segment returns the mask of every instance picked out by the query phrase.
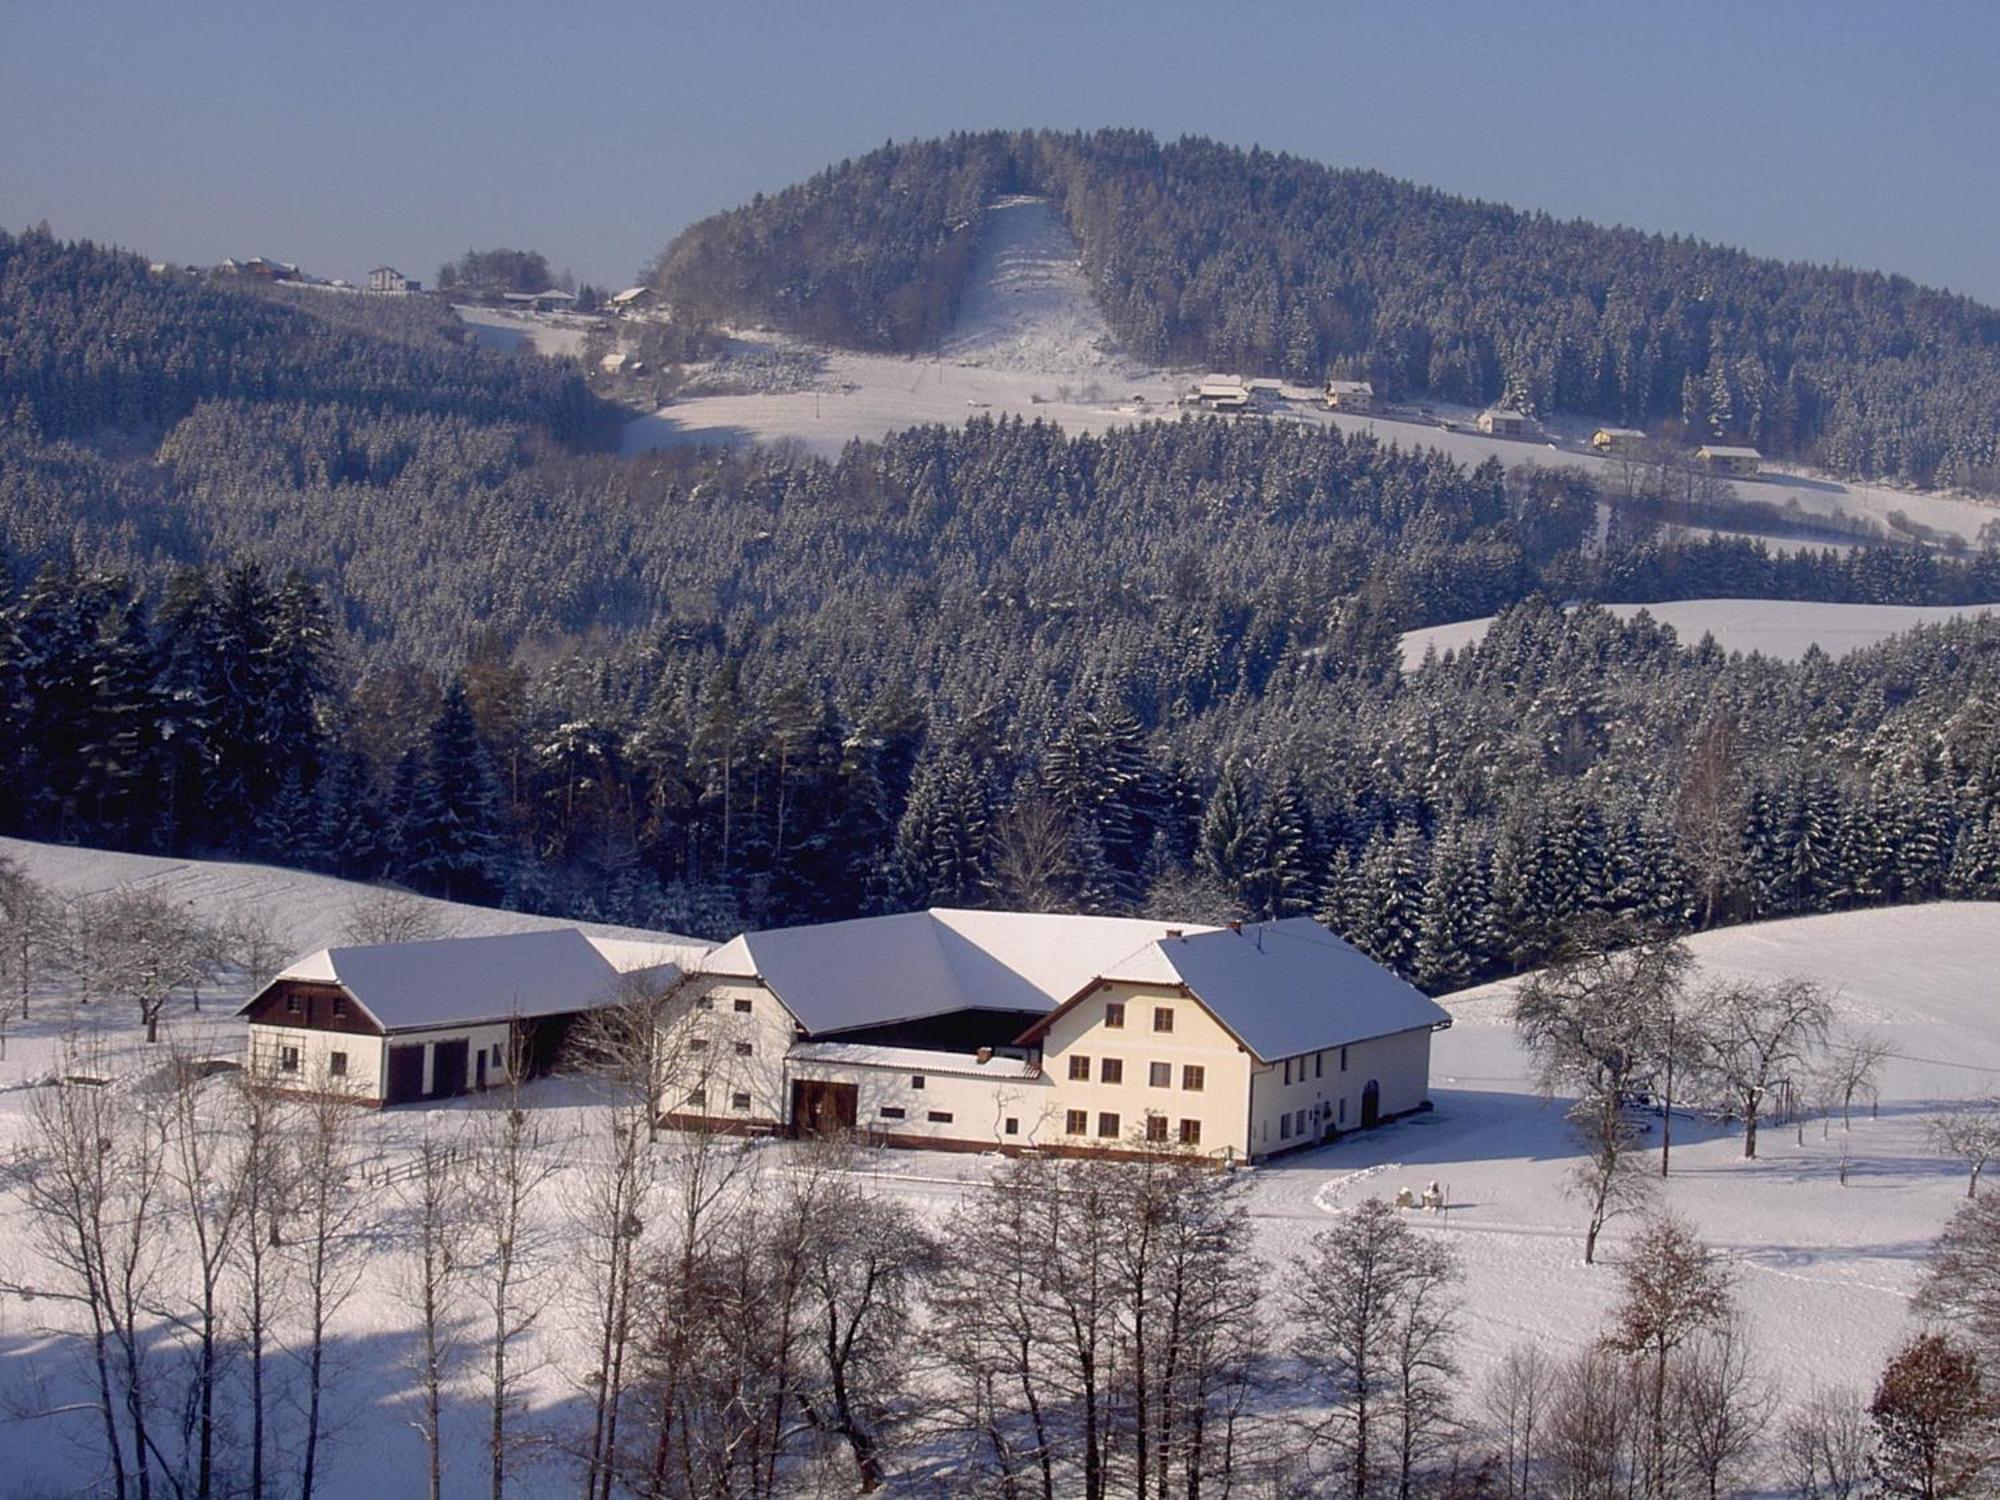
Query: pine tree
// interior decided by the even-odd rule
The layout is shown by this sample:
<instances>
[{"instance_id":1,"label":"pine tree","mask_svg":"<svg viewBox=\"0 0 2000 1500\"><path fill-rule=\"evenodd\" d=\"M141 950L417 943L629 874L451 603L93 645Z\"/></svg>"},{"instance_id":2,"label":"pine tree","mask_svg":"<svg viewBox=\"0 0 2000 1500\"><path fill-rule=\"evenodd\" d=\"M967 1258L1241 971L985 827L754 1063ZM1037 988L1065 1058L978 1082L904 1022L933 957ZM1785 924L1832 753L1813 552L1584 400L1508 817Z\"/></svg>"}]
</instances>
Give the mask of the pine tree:
<instances>
[{"instance_id":1,"label":"pine tree","mask_svg":"<svg viewBox=\"0 0 2000 1500\"><path fill-rule=\"evenodd\" d=\"M1204 811L1197 842L1196 863L1198 871L1213 880L1234 899L1242 901L1262 855L1257 846L1256 812L1249 775L1238 758L1227 759Z\"/></svg>"},{"instance_id":2,"label":"pine tree","mask_svg":"<svg viewBox=\"0 0 2000 1500\"><path fill-rule=\"evenodd\" d=\"M512 862L499 789L485 748L479 738L462 682L455 680L447 690L439 716L430 728L427 754L402 834L407 872L413 882L450 900L493 901L508 889Z\"/></svg>"}]
</instances>

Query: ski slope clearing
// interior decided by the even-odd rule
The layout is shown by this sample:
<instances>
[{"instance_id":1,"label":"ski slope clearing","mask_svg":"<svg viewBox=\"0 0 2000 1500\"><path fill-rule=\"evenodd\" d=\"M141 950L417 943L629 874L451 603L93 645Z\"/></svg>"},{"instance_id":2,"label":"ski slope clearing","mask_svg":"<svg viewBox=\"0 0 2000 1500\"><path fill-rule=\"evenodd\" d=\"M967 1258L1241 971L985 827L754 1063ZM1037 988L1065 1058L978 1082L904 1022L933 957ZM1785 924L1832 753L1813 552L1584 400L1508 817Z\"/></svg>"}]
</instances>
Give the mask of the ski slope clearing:
<instances>
[{"instance_id":1,"label":"ski slope clearing","mask_svg":"<svg viewBox=\"0 0 2000 1500\"><path fill-rule=\"evenodd\" d=\"M953 331L933 358L915 358L815 349L821 372L806 390L688 397L627 425L622 448L629 454L688 443L784 442L819 456L834 456L851 439L875 439L921 424L959 425L975 415L1017 415L1050 421L1072 432L1099 432L1162 415L1175 416L1189 377L1137 364L1121 355L1080 271L1076 243L1044 198L1017 195L996 201ZM806 347L781 335L739 330L733 335L740 344L783 350Z\"/></svg>"},{"instance_id":2,"label":"ski slope clearing","mask_svg":"<svg viewBox=\"0 0 2000 1500\"><path fill-rule=\"evenodd\" d=\"M1794 663L1814 644L1834 658L1871 647L1920 625L1991 614L2000 606L1916 606L1849 604L1743 599L1696 599L1645 604L1607 604L1606 609L1628 623L1643 611L1657 623L1671 627L1684 645L1693 646L1709 633L1725 651L1758 654ZM1483 640L1492 622L1492 616L1406 632L1400 639L1404 670L1419 668L1432 649L1442 656Z\"/></svg>"}]
</instances>

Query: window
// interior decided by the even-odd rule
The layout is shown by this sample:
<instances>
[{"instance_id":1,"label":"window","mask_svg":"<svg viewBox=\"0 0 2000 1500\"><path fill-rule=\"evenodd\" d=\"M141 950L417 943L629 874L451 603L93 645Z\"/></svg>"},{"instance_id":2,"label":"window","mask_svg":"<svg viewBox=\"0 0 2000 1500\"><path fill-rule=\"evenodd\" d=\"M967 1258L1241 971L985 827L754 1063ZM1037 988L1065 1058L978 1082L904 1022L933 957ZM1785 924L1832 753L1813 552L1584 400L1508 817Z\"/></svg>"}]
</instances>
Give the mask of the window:
<instances>
[{"instance_id":1,"label":"window","mask_svg":"<svg viewBox=\"0 0 2000 1500\"><path fill-rule=\"evenodd\" d=\"M1105 1027L1109 1029L1122 1029L1125 1024L1125 1006L1123 1002L1112 1001L1106 1003L1104 1022Z\"/></svg>"},{"instance_id":2,"label":"window","mask_svg":"<svg viewBox=\"0 0 2000 1500\"><path fill-rule=\"evenodd\" d=\"M344 1051L334 1051L329 1054L329 1073L336 1077L344 1077L348 1075L348 1054Z\"/></svg>"},{"instance_id":3,"label":"window","mask_svg":"<svg viewBox=\"0 0 2000 1500\"><path fill-rule=\"evenodd\" d=\"M332 1003L332 1015L337 1019L345 1018L347 1014L346 1000L344 996L336 996Z\"/></svg>"},{"instance_id":4,"label":"window","mask_svg":"<svg viewBox=\"0 0 2000 1500\"><path fill-rule=\"evenodd\" d=\"M910 1088L913 1090L923 1090L926 1086L926 1075L916 1074L910 1076Z\"/></svg>"},{"instance_id":5,"label":"window","mask_svg":"<svg viewBox=\"0 0 2000 1500\"><path fill-rule=\"evenodd\" d=\"M1072 1135L1081 1135L1087 1133L1087 1113L1079 1109L1070 1109L1066 1111L1065 1124L1065 1133Z\"/></svg>"},{"instance_id":6,"label":"window","mask_svg":"<svg viewBox=\"0 0 2000 1500\"><path fill-rule=\"evenodd\" d=\"M1348 1048L1344 1044L1339 1050L1339 1070L1343 1072L1347 1071L1348 1065Z\"/></svg>"},{"instance_id":7,"label":"window","mask_svg":"<svg viewBox=\"0 0 2000 1500\"><path fill-rule=\"evenodd\" d=\"M1292 1116L1287 1113L1280 1116L1280 1139L1289 1139L1292 1133Z\"/></svg>"},{"instance_id":8,"label":"window","mask_svg":"<svg viewBox=\"0 0 2000 1500\"><path fill-rule=\"evenodd\" d=\"M1170 1088L1172 1081L1172 1065L1164 1062L1152 1062L1149 1069L1149 1086L1157 1088Z\"/></svg>"},{"instance_id":9,"label":"window","mask_svg":"<svg viewBox=\"0 0 2000 1500\"><path fill-rule=\"evenodd\" d=\"M1089 1081L1091 1075L1090 1058L1082 1055L1073 1055L1069 1058L1068 1076L1071 1081Z\"/></svg>"},{"instance_id":10,"label":"window","mask_svg":"<svg viewBox=\"0 0 2000 1500\"><path fill-rule=\"evenodd\" d=\"M1284 1085L1289 1086L1292 1081L1292 1071L1290 1058L1283 1061L1283 1081Z\"/></svg>"},{"instance_id":11,"label":"window","mask_svg":"<svg viewBox=\"0 0 2000 1500\"><path fill-rule=\"evenodd\" d=\"M879 1114L882 1118L895 1119L899 1120L905 1118L905 1109L900 1106L885 1106L880 1107Z\"/></svg>"},{"instance_id":12,"label":"window","mask_svg":"<svg viewBox=\"0 0 2000 1500\"><path fill-rule=\"evenodd\" d=\"M748 1112L751 1106L751 1095L747 1092L733 1092L732 1097L732 1108L739 1112Z\"/></svg>"},{"instance_id":13,"label":"window","mask_svg":"<svg viewBox=\"0 0 2000 1500\"><path fill-rule=\"evenodd\" d=\"M298 1048L293 1046L281 1047L280 1064L281 1070L287 1072L297 1072L299 1068L300 1053Z\"/></svg>"},{"instance_id":14,"label":"window","mask_svg":"<svg viewBox=\"0 0 2000 1500\"><path fill-rule=\"evenodd\" d=\"M688 1047L691 1052L703 1052L707 1050L709 1043L707 1037L689 1037Z\"/></svg>"},{"instance_id":15,"label":"window","mask_svg":"<svg viewBox=\"0 0 2000 1500\"><path fill-rule=\"evenodd\" d=\"M706 1108L706 1090L698 1088L690 1091L686 1100L687 1105L694 1108Z\"/></svg>"},{"instance_id":16,"label":"window","mask_svg":"<svg viewBox=\"0 0 2000 1500\"><path fill-rule=\"evenodd\" d=\"M1201 1136L1201 1122L1197 1119L1182 1118L1179 1123L1179 1137L1181 1145L1190 1146L1200 1145Z\"/></svg>"},{"instance_id":17,"label":"window","mask_svg":"<svg viewBox=\"0 0 2000 1500\"><path fill-rule=\"evenodd\" d=\"M496 1043L491 1047L491 1065L497 1069L501 1067L503 1063L502 1046Z\"/></svg>"},{"instance_id":18,"label":"window","mask_svg":"<svg viewBox=\"0 0 2000 1500\"><path fill-rule=\"evenodd\" d=\"M1168 1138L1168 1122L1165 1116L1150 1113L1146 1118L1146 1140L1153 1143L1165 1143Z\"/></svg>"},{"instance_id":19,"label":"window","mask_svg":"<svg viewBox=\"0 0 2000 1500\"><path fill-rule=\"evenodd\" d=\"M1205 1082L1205 1068L1200 1065L1184 1065L1182 1071L1182 1088L1187 1091L1203 1091Z\"/></svg>"},{"instance_id":20,"label":"window","mask_svg":"<svg viewBox=\"0 0 2000 1500\"><path fill-rule=\"evenodd\" d=\"M1120 1116L1114 1112L1099 1112L1097 1119L1097 1133L1100 1138L1116 1138L1120 1133Z\"/></svg>"},{"instance_id":21,"label":"window","mask_svg":"<svg viewBox=\"0 0 2000 1500\"><path fill-rule=\"evenodd\" d=\"M1346 1119L1347 1107L1346 1099L1343 1097L1339 1102L1337 1119L1339 1124L1344 1124Z\"/></svg>"},{"instance_id":22,"label":"window","mask_svg":"<svg viewBox=\"0 0 2000 1500\"><path fill-rule=\"evenodd\" d=\"M1155 1007L1153 1017L1153 1028L1156 1033L1171 1033L1174 1028L1174 1013L1171 1007Z\"/></svg>"},{"instance_id":23,"label":"window","mask_svg":"<svg viewBox=\"0 0 2000 1500\"><path fill-rule=\"evenodd\" d=\"M752 1056L754 1051L753 1044L746 1041L739 1041L734 1044L734 1051L736 1056L747 1057Z\"/></svg>"},{"instance_id":24,"label":"window","mask_svg":"<svg viewBox=\"0 0 2000 1500\"><path fill-rule=\"evenodd\" d=\"M1316 1079L1323 1076L1323 1071L1324 1053L1316 1053L1314 1056L1314 1076Z\"/></svg>"},{"instance_id":25,"label":"window","mask_svg":"<svg viewBox=\"0 0 2000 1500\"><path fill-rule=\"evenodd\" d=\"M1122 1059L1107 1057L1101 1060L1100 1081L1106 1084L1122 1084Z\"/></svg>"},{"instance_id":26,"label":"window","mask_svg":"<svg viewBox=\"0 0 2000 1500\"><path fill-rule=\"evenodd\" d=\"M1019 1122L1017 1117L1005 1117L1003 1128L1004 1134L1011 1136L1019 1134Z\"/></svg>"},{"instance_id":27,"label":"window","mask_svg":"<svg viewBox=\"0 0 2000 1500\"><path fill-rule=\"evenodd\" d=\"M299 996L293 994L287 996L286 1007L288 1015L298 1016L302 1014L302 1004Z\"/></svg>"},{"instance_id":28,"label":"window","mask_svg":"<svg viewBox=\"0 0 2000 1500\"><path fill-rule=\"evenodd\" d=\"M704 995L696 998L693 1008L698 1011L712 1011L714 1006L713 997Z\"/></svg>"},{"instance_id":29,"label":"window","mask_svg":"<svg viewBox=\"0 0 2000 1500\"><path fill-rule=\"evenodd\" d=\"M941 1124L949 1124L953 1122L953 1114L947 1111L933 1110L928 1112L927 1118L930 1123Z\"/></svg>"},{"instance_id":30,"label":"window","mask_svg":"<svg viewBox=\"0 0 2000 1500\"><path fill-rule=\"evenodd\" d=\"M753 1010L753 1001L748 998L736 998L733 1002L733 1012L740 1014L750 1014Z\"/></svg>"}]
</instances>

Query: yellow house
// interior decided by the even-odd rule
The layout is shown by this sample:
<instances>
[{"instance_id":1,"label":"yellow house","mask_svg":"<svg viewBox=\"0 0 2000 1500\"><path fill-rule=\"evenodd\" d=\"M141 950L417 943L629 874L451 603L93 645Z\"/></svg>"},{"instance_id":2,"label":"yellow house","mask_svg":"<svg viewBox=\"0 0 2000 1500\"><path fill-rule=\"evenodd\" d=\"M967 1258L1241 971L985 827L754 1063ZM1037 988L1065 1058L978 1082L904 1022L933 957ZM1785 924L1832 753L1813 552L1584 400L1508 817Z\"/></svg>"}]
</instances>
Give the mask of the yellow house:
<instances>
[{"instance_id":1,"label":"yellow house","mask_svg":"<svg viewBox=\"0 0 2000 1500\"><path fill-rule=\"evenodd\" d=\"M1370 412L1373 408L1375 397L1371 381L1331 380L1326 387L1325 402L1329 409L1360 413Z\"/></svg>"},{"instance_id":2,"label":"yellow house","mask_svg":"<svg viewBox=\"0 0 2000 1500\"><path fill-rule=\"evenodd\" d=\"M1621 456L1639 452L1645 446L1646 436L1642 430L1620 427L1599 427L1592 436L1592 447L1601 454L1608 456Z\"/></svg>"},{"instance_id":3,"label":"yellow house","mask_svg":"<svg viewBox=\"0 0 2000 1500\"><path fill-rule=\"evenodd\" d=\"M1214 928L1123 919L939 910L745 935L715 951L672 997L662 1024L657 1112L666 1123L808 1135L848 1129L884 1144L959 1150L1137 1150L1179 1147L1242 1162L1317 1143L1427 1104L1430 1037L1449 1017L1423 995L1309 919Z\"/></svg>"},{"instance_id":4,"label":"yellow house","mask_svg":"<svg viewBox=\"0 0 2000 1500\"><path fill-rule=\"evenodd\" d=\"M1697 450L1696 459L1711 471L1736 476L1754 476L1760 471L1761 453L1752 447L1706 445Z\"/></svg>"}]
</instances>

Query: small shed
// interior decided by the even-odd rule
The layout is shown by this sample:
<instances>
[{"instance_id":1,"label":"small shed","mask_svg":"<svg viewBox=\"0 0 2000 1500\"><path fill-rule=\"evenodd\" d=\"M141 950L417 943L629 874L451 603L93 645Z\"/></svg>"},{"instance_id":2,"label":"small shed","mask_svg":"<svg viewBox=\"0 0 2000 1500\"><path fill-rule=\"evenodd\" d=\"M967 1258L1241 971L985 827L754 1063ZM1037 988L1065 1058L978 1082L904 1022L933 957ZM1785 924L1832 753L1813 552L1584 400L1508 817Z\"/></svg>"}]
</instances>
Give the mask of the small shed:
<instances>
[{"instance_id":1,"label":"small shed","mask_svg":"<svg viewBox=\"0 0 2000 1500\"><path fill-rule=\"evenodd\" d=\"M1761 457L1760 451L1751 447L1718 445L1705 445L1696 452L1696 459L1711 471L1736 476L1754 476L1760 471Z\"/></svg>"},{"instance_id":2,"label":"small shed","mask_svg":"<svg viewBox=\"0 0 2000 1500\"><path fill-rule=\"evenodd\" d=\"M1523 413L1505 408L1489 408L1480 412L1476 420L1478 430L1489 435L1511 437L1526 436L1530 421Z\"/></svg>"}]
</instances>

